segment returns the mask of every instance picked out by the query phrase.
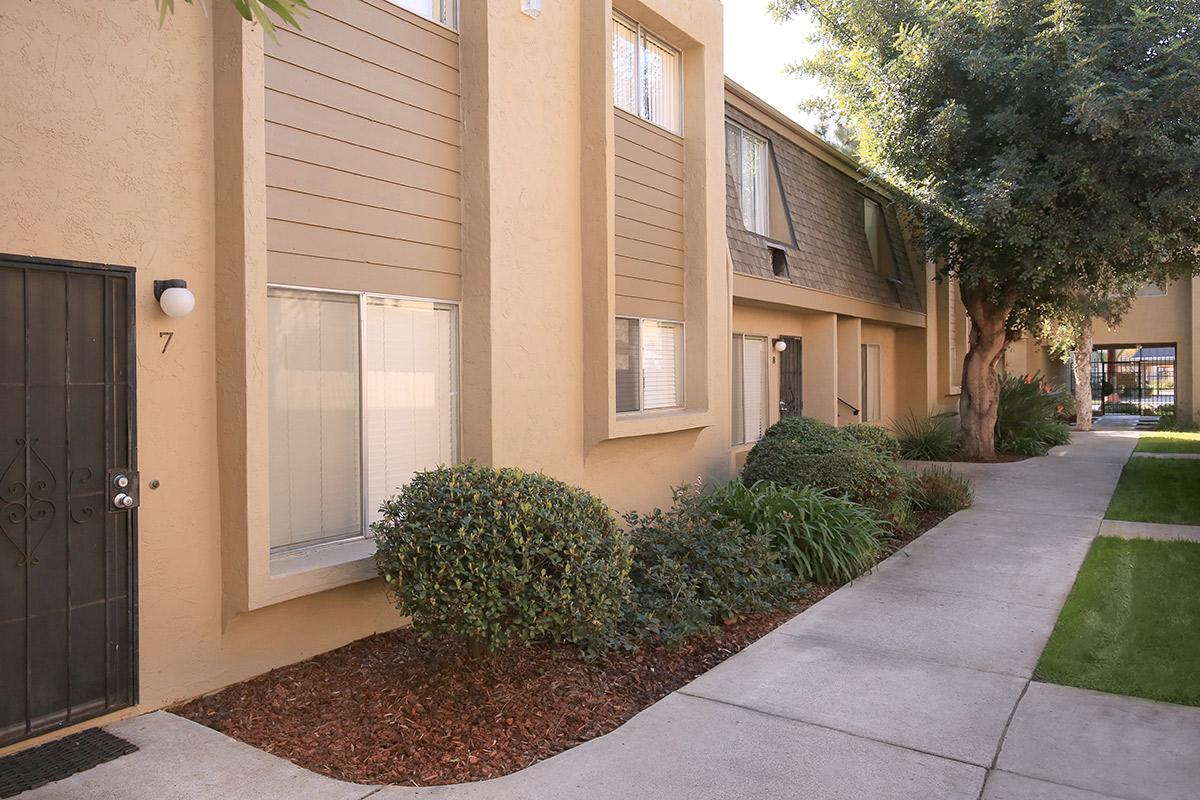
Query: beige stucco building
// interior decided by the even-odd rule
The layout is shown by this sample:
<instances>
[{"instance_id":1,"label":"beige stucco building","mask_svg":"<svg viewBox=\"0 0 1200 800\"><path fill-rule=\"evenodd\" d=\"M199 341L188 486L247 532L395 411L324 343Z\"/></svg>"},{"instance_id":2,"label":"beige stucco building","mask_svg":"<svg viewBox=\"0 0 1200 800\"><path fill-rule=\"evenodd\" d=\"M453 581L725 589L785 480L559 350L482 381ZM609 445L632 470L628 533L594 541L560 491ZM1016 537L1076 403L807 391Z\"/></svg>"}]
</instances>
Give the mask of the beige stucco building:
<instances>
[{"instance_id":1,"label":"beige stucco building","mask_svg":"<svg viewBox=\"0 0 1200 800\"><path fill-rule=\"evenodd\" d=\"M839 424L954 406L966 330L961 307L907 243L884 188L870 181L844 156L723 77L721 4L715 0L548 1L538 17L522 13L519 0L315 0L301 30L266 37L219 1L211 19L185 5L161 29L147 4L47 0L9 5L0 16L0 113L6 121L0 144L0 417L0 468L5 469L0 557L0 750L188 698L402 623L373 574L369 525L380 502L417 470L464 459L536 469L595 491L619 511L665 502L675 483L729 480L760 431L784 413L800 411Z\"/></svg>"}]
</instances>

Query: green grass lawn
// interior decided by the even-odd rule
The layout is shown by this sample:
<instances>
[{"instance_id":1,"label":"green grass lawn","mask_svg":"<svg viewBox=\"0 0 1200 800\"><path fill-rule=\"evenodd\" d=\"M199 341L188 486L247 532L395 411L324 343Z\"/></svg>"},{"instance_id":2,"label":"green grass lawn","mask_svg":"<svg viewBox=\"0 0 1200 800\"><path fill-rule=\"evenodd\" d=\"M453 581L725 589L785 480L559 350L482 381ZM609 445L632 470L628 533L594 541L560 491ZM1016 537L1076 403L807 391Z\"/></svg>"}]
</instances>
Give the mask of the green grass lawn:
<instances>
[{"instance_id":1,"label":"green grass lawn","mask_svg":"<svg viewBox=\"0 0 1200 800\"><path fill-rule=\"evenodd\" d=\"M1106 513L1106 518L1118 520L1200 525L1200 460L1180 460L1133 458L1127 462Z\"/></svg>"},{"instance_id":2,"label":"green grass lawn","mask_svg":"<svg viewBox=\"0 0 1200 800\"><path fill-rule=\"evenodd\" d=\"M1101 536L1094 541L1036 670L1035 678L1048 682L1189 705L1200 705L1200 586L1200 543L1181 541L1126 540Z\"/></svg>"},{"instance_id":3,"label":"green grass lawn","mask_svg":"<svg viewBox=\"0 0 1200 800\"><path fill-rule=\"evenodd\" d=\"M1159 453L1200 453L1200 433L1190 432L1159 432L1142 435L1136 448L1136 452Z\"/></svg>"}]
</instances>

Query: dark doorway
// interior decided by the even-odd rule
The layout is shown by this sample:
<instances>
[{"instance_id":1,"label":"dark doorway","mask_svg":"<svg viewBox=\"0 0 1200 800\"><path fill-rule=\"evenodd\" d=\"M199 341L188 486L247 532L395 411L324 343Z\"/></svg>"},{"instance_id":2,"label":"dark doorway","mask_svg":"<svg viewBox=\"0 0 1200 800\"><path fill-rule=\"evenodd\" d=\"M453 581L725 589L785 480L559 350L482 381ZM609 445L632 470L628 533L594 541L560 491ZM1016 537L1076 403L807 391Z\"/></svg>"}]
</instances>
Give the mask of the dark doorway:
<instances>
[{"instance_id":1,"label":"dark doorway","mask_svg":"<svg viewBox=\"0 0 1200 800\"><path fill-rule=\"evenodd\" d=\"M798 337L781 337L788 347L779 355L780 375L780 397L779 404L781 417L792 416L799 416L803 414L802 369L802 340Z\"/></svg>"},{"instance_id":2,"label":"dark doorway","mask_svg":"<svg viewBox=\"0 0 1200 800\"><path fill-rule=\"evenodd\" d=\"M0 746L136 703L136 475L134 375L133 273L130 269L0 255Z\"/></svg>"}]
</instances>

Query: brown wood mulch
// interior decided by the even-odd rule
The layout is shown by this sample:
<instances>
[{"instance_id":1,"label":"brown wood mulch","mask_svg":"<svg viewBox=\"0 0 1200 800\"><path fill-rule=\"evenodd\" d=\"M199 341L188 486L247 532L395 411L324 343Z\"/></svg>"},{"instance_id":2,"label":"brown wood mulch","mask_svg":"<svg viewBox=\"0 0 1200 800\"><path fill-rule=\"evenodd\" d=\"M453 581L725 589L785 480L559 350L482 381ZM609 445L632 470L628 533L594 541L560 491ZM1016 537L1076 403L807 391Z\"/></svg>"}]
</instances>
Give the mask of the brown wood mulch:
<instances>
[{"instance_id":1,"label":"brown wood mulch","mask_svg":"<svg viewBox=\"0 0 1200 800\"><path fill-rule=\"evenodd\" d=\"M321 774L348 781L375 784L437 785L480 780L506 775L617 728L635 714L752 643L837 588L816 585L782 610L733 620L711 635L698 635L673 648L651 645L586 661L572 647L540 644L521 646L479 656L469 655L463 642L451 637L421 637L409 628L378 634L172 708L173 712ZM885 542L885 557L936 524L944 515L924 514L912 531Z\"/></svg>"}]
</instances>

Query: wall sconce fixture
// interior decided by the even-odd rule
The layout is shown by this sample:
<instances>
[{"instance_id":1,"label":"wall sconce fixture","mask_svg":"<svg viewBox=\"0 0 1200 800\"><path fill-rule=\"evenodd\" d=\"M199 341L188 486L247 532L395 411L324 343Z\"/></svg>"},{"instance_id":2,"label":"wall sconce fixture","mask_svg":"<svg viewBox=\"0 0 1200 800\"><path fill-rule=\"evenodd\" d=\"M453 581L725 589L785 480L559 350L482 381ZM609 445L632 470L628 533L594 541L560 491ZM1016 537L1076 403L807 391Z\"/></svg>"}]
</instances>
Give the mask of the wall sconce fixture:
<instances>
[{"instance_id":1,"label":"wall sconce fixture","mask_svg":"<svg viewBox=\"0 0 1200 800\"><path fill-rule=\"evenodd\" d=\"M788 345L786 341L782 338L776 338L773 342L773 347L776 352L781 353L787 350Z\"/></svg>"},{"instance_id":2,"label":"wall sconce fixture","mask_svg":"<svg viewBox=\"0 0 1200 800\"><path fill-rule=\"evenodd\" d=\"M521 12L526 15L534 19L536 19L541 13L542 0L521 0Z\"/></svg>"},{"instance_id":3,"label":"wall sconce fixture","mask_svg":"<svg viewBox=\"0 0 1200 800\"><path fill-rule=\"evenodd\" d=\"M154 294L164 314L170 317L183 317L191 313L195 306L195 298L193 294L187 287L187 281L180 279L172 279L168 280L155 280L154 285Z\"/></svg>"}]
</instances>

